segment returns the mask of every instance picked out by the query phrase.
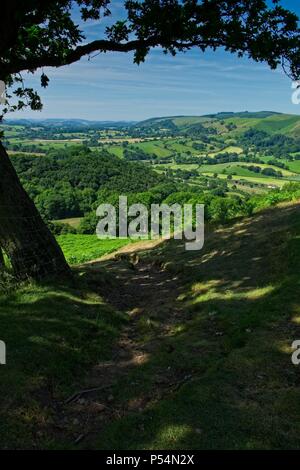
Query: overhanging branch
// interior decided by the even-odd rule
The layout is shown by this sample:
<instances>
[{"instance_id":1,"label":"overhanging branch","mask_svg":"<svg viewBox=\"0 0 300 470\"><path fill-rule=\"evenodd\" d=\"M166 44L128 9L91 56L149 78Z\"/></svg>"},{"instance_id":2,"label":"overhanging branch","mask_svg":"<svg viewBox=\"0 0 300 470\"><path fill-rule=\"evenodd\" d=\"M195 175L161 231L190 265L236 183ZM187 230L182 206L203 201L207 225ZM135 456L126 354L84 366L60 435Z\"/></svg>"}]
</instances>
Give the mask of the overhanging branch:
<instances>
[{"instance_id":1,"label":"overhanging branch","mask_svg":"<svg viewBox=\"0 0 300 470\"><path fill-rule=\"evenodd\" d=\"M121 43L107 40L96 40L85 45L76 47L74 50L70 50L65 56L55 56L51 53L43 55L38 55L34 57L21 59L17 58L9 64L4 64L0 65L0 78L6 76L18 73L27 70L33 71L39 68L48 66L51 67L58 67L74 63L81 59L81 58L94 52L120 52L127 53L133 51L144 50L149 48L158 46L169 47L180 49L187 49L195 46L202 47L212 47L221 46L224 44L218 43L206 43L203 41L195 41L185 42L175 41L171 44L167 46L163 44L159 37L155 37L144 40L132 40L125 43Z\"/></svg>"},{"instance_id":2,"label":"overhanging branch","mask_svg":"<svg viewBox=\"0 0 300 470\"><path fill-rule=\"evenodd\" d=\"M69 65L79 60L84 56L88 55L94 52L128 52L151 47L159 46L159 40L156 38L145 40L133 40L126 43L121 43L105 40L97 40L82 46L79 46L64 56L55 56L51 53L30 58L22 59L17 58L9 64L2 64L0 67L0 76L5 76L27 70L35 70L38 68L47 66L52 67L59 67L65 65Z\"/></svg>"}]
</instances>

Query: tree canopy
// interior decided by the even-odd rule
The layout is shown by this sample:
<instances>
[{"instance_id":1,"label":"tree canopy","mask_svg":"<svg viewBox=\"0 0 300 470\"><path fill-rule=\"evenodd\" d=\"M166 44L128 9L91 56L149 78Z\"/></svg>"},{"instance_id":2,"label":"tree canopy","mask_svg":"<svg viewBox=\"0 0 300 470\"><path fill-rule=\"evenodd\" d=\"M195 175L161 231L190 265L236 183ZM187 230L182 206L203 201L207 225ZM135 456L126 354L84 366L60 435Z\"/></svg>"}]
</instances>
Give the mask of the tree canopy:
<instances>
[{"instance_id":1,"label":"tree canopy","mask_svg":"<svg viewBox=\"0 0 300 470\"><path fill-rule=\"evenodd\" d=\"M265 0L151 0L137 1L129 0L124 2L124 12L116 19L110 10L110 0L28 0L2 0L1 5L0 28L0 79L5 81L8 86L14 86L13 94L17 97L17 102L10 110L19 109L29 104L32 109L41 109L42 104L38 95L34 90L25 87L21 74L24 70L32 72L45 66L58 67L76 62L82 57L97 52L134 52L134 61L138 64L144 61L151 48L159 46L167 53L174 55L178 52L197 47L204 52L208 49L222 48L241 57L245 55L258 62L265 62L273 69L282 64L286 73L294 80L300 78L299 41L299 20L297 15L282 7L279 0L273 0L270 7ZM111 16L111 24L97 40L88 43L78 23L78 8L82 22L92 20L101 22L104 16ZM49 78L42 72L40 85L47 87Z\"/></svg>"}]
</instances>

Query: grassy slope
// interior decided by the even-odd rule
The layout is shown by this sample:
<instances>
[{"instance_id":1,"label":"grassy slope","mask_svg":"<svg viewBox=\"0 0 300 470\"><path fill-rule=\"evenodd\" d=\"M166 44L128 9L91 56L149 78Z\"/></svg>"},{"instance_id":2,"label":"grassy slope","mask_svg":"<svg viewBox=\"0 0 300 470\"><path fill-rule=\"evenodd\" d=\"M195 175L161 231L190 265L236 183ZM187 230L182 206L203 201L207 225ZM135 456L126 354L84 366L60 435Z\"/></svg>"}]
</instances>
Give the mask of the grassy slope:
<instances>
[{"instance_id":1,"label":"grassy slope","mask_svg":"<svg viewBox=\"0 0 300 470\"><path fill-rule=\"evenodd\" d=\"M299 135L300 117L299 115L280 114L273 114L269 115L264 113L249 113L249 115L242 113L240 116L239 114L220 119L210 118L202 116L192 116L172 117L166 118L171 120L179 129L183 131L193 125L198 123L208 127L214 127L223 133L227 133L228 132L225 125L232 124L236 125L237 129L231 132L232 135L237 135L251 127L271 133L280 133L295 136ZM144 124L148 127L160 121L164 121L165 118L159 118L157 119L149 120ZM220 123L224 121L224 125Z\"/></svg>"},{"instance_id":2,"label":"grassy slope","mask_svg":"<svg viewBox=\"0 0 300 470\"><path fill-rule=\"evenodd\" d=\"M60 441L60 436L53 417L53 412L60 399L65 398L73 392L76 382L83 377L89 367L98 361L109 358L111 354L111 347L123 320L92 289L87 286L82 277L79 288L53 285L24 287L14 294L0 297L0 323L1 339L5 341L7 346L7 366L0 366L0 392L1 396L0 419L0 440L2 449L68 447L70 443Z\"/></svg>"},{"instance_id":3,"label":"grassy slope","mask_svg":"<svg viewBox=\"0 0 300 470\"><path fill-rule=\"evenodd\" d=\"M1 447L9 448L24 447L72 447L75 438L93 424L94 414L90 396L85 404L59 408L59 401L83 387L84 377L90 366L111 357L111 346L117 338L123 321L115 312L116 308L132 313L127 327L129 342L142 350L143 360L135 360L125 374L122 360L113 367L112 404L107 400L107 392L93 397L92 401L106 404L108 411L98 417L91 434L80 444L85 448L125 449L280 448L299 448L300 410L299 369L290 362L290 344L299 337L300 309L300 204L287 204L206 235L205 248L200 252L186 252L181 242L170 242L142 255L136 269L121 259L97 264L92 268L81 270L81 287L31 286L0 300L0 332L8 347L8 365L0 368L1 415L0 424ZM102 365L106 378L112 365L111 361ZM95 380L95 373L101 374L99 367L88 379ZM103 300L94 290L108 298Z\"/></svg>"},{"instance_id":4,"label":"grassy slope","mask_svg":"<svg viewBox=\"0 0 300 470\"><path fill-rule=\"evenodd\" d=\"M245 449L272 448L299 448L300 410L299 369L291 364L291 342L299 337L300 259L300 205L282 206L228 228L222 229L207 237L204 251L200 253L188 253L174 242L151 253L151 261L163 262L167 269L179 277L179 295L173 305L169 305L172 311L169 327L158 348L150 354L146 363L138 366L115 391L117 398L123 403L131 399L142 403L148 397L149 402L144 408L106 427L94 444L97 448L198 449L241 448ZM169 394L167 386L159 400L149 398L152 392L155 398L160 381L172 374L172 382L175 375L191 377L176 391ZM165 323L166 305L149 313L148 334L154 338L162 333L158 322ZM175 313L182 310L182 318L175 318ZM136 381L135 391L131 384Z\"/></svg>"},{"instance_id":5,"label":"grassy slope","mask_svg":"<svg viewBox=\"0 0 300 470\"><path fill-rule=\"evenodd\" d=\"M188 170L198 170L200 174L212 176L216 173L220 179L227 179L227 175L233 175L233 179L242 179L251 183L270 185L281 187L290 180L295 180L299 175L295 172L284 170L274 166L266 164L247 163L241 162L233 162L229 163L223 163L212 165L183 164L160 164L154 166L155 170L159 172L167 168L175 170L179 169ZM251 166L249 165L259 166L263 168L268 167L282 172L284 178L276 178L267 176L260 173L256 173L252 172L246 168L242 168L242 166Z\"/></svg>"},{"instance_id":6,"label":"grassy slope","mask_svg":"<svg viewBox=\"0 0 300 470\"><path fill-rule=\"evenodd\" d=\"M231 162L229 163L221 163L213 165L200 165L200 171L203 172L216 173L220 173L224 171L227 174L235 174L239 176L250 176L259 178L260 177L264 178L268 178L268 176L261 173L256 173L244 167L252 166L256 166L262 168L262 169L267 168L271 168L277 171L281 171L281 172L284 177L297 176L297 174L287 170L281 169L277 167L271 165L265 164L261 164L238 162Z\"/></svg>"},{"instance_id":7,"label":"grassy slope","mask_svg":"<svg viewBox=\"0 0 300 470\"><path fill-rule=\"evenodd\" d=\"M230 146L216 152L212 152L208 153L209 158L210 157L214 157L216 155L224 153L234 153L239 154L243 153L243 149L240 147L234 146Z\"/></svg>"},{"instance_id":8,"label":"grassy slope","mask_svg":"<svg viewBox=\"0 0 300 470\"><path fill-rule=\"evenodd\" d=\"M83 219L80 217L75 217L71 218L61 219L54 221L57 222L69 225L72 227L77 228L79 227L81 219Z\"/></svg>"},{"instance_id":9,"label":"grassy slope","mask_svg":"<svg viewBox=\"0 0 300 470\"><path fill-rule=\"evenodd\" d=\"M245 183L249 183L262 184L266 186L272 185L270 186L280 187L284 186L287 182L287 180L282 178L278 178L255 176L236 176L238 177L233 177L233 181L237 180L238 181L244 181ZM227 179L227 175L222 174L218 174L218 178L225 179ZM204 173L204 175L212 176L212 173Z\"/></svg>"}]
</instances>

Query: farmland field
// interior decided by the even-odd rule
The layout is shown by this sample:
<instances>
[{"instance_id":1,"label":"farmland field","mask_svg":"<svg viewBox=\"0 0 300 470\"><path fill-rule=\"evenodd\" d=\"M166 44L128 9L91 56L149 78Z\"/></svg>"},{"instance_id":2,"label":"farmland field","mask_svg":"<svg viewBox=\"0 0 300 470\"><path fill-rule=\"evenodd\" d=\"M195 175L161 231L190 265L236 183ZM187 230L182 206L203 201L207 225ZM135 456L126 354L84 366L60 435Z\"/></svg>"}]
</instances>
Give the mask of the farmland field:
<instances>
[{"instance_id":1,"label":"farmland field","mask_svg":"<svg viewBox=\"0 0 300 470\"><path fill-rule=\"evenodd\" d=\"M77 228L79 227L81 219L80 217L73 217L75 218L70 218L57 220L54 222L56 222L69 225L72 227Z\"/></svg>"},{"instance_id":2,"label":"farmland field","mask_svg":"<svg viewBox=\"0 0 300 470\"><path fill-rule=\"evenodd\" d=\"M243 149L240 147L234 146L230 146L228 147L223 148L225 149L217 150L219 151L209 153L209 156L212 157L213 157L218 154L227 153L234 153L239 154L243 153Z\"/></svg>"},{"instance_id":3,"label":"farmland field","mask_svg":"<svg viewBox=\"0 0 300 470\"><path fill-rule=\"evenodd\" d=\"M261 172L256 175L251 171L243 167L249 167L254 165L262 169L267 168L271 168L275 170L280 170L283 176L289 178L287 177L292 177L297 176L297 173L290 171L291 170L280 169L274 166L266 164L262 164L260 163L256 164L245 162L236 162L232 163L224 163L213 165L203 165L199 166L199 171L202 172L218 173L223 172L227 174L235 174L239 176L249 176L266 177Z\"/></svg>"},{"instance_id":4,"label":"farmland field","mask_svg":"<svg viewBox=\"0 0 300 470\"><path fill-rule=\"evenodd\" d=\"M287 180L269 177L248 176L244 176L238 177L237 175L236 179L241 182L242 181L250 183L259 184L267 186L283 187L287 182ZM224 179L228 179L227 178L228 175L222 174L218 174L218 178ZM204 175L212 176L214 174L210 172L205 172ZM234 176L233 179L235 179Z\"/></svg>"}]
</instances>

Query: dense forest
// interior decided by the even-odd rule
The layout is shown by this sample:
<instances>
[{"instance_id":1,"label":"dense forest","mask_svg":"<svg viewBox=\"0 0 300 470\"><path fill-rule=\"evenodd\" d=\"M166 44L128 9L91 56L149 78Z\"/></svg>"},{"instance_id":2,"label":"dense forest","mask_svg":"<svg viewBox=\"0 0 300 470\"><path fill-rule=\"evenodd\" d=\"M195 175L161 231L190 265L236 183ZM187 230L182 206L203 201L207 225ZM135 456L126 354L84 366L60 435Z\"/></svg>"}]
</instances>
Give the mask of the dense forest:
<instances>
[{"instance_id":1,"label":"dense forest","mask_svg":"<svg viewBox=\"0 0 300 470\"><path fill-rule=\"evenodd\" d=\"M104 151L98 152L91 152L88 147L82 147L73 147L50 153L42 158L27 155L20 157L16 155L12 157L13 164L29 194L35 201L42 215L49 219L58 219L76 216L81 216L90 209L92 204L96 201L99 191L109 190L118 193L142 192L166 180L146 166L126 162Z\"/></svg>"}]
</instances>

